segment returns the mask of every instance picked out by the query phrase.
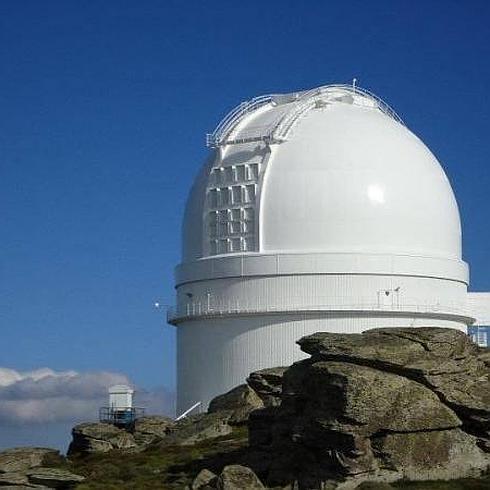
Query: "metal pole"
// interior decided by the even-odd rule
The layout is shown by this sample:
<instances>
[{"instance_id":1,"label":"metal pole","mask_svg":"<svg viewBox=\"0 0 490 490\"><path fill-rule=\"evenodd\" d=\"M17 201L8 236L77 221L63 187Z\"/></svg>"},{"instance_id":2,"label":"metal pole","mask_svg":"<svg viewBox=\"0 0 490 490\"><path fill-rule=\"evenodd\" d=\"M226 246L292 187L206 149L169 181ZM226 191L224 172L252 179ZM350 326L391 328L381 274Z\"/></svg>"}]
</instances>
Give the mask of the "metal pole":
<instances>
[{"instance_id":1,"label":"metal pole","mask_svg":"<svg viewBox=\"0 0 490 490\"><path fill-rule=\"evenodd\" d=\"M178 421L184 418L192 411L196 408L201 405L202 402L200 401L193 405L179 416L174 420L177 421Z\"/></svg>"}]
</instances>

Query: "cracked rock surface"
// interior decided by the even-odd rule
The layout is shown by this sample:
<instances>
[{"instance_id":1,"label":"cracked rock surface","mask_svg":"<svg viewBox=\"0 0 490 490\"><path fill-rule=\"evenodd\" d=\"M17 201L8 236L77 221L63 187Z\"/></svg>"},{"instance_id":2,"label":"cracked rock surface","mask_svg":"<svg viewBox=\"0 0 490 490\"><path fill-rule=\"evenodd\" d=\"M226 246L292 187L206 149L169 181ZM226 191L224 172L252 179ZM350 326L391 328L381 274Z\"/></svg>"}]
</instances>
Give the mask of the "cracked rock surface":
<instances>
[{"instance_id":1,"label":"cracked rock surface","mask_svg":"<svg viewBox=\"0 0 490 490\"><path fill-rule=\"evenodd\" d=\"M9 449L0 452L0 488L5 490L10 488L18 490L29 489L71 489L77 484L85 480L85 478L64 469L55 468L50 466L55 463L61 463L63 458L58 451L50 448L26 447Z\"/></svg>"},{"instance_id":2,"label":"cracked rock surface","mask_svg":"<svg viewBox=\"0 0 490 490\"><path fill-rule=\"evenodd\" d=\"M76 426L72 429L72 435L73 439L68 450L68 455L81 453L83 454L101 452L107 452L114 449L126 449L135 448L137 445L132 434L113 425L104 423L83 423Z\"/></svg>"},{"instance_id":3,"label":"cracked rock surface","mask_svg":"<svg viewBox=\"0 0 490 490\"><path fill-rule=\"evenodd\" d=\"M262 400L265 406L277 406L281 404L282 382L284 372L289 368L285 367L276 367L264 369L251 373L247 379L248 384L257 394Z\"/></svg>"},{"instance_id":4,"label":"cracked rock surface","mask_svg":"<svg viewBox=\"0 0 490 490\"><path fill-rule=\"evenodd\" d=\"M230 416L229 423L232 425L244 425L248 420L249 415L254 409L261 408L265 405L262 400L254 390L245 384L244 385L240 385L226 393L216 397L211 401L208 410L208 414L227 411L230 412Z\"/></svg>"},{"instance_id":5,"label":"cracked rock surface","mask_svg":"<svg viewBox=\"0 0 490 490\"><path fill-rule=\"evenodd\" d=\"M363 481L428 480L449 479L478 476L490 467L490 372L488 351L482 351L463 333L453 329L424 327L375 329L359 334L319 333L302 338L298 343L303 351L311 355L309 359L296 363L284 372L282 383L281 404L252 412L249 424L251 446L256 451L272 455L261 473L269 485L286 485L292 481L298 481L301 488L319 488L327 482L338 481L334 488L354 488Z\"/></svg>"}]
</instances>

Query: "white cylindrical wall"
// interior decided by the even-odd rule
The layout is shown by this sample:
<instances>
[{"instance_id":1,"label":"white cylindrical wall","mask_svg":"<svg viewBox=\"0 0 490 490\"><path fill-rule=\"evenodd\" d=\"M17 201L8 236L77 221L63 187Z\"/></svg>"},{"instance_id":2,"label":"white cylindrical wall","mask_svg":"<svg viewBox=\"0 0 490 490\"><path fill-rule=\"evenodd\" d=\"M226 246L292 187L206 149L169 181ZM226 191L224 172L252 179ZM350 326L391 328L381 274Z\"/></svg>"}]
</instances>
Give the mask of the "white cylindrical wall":
<instances>
[{"instance_id":1,"label":"white cylindrical wall","mask_svg":"<svg viewBox=\"0 0 490 490\"><path fill-rule=\"evenodd\" d=\"M209 402L212 398L244 383L250 372L264 368L276 366L287 366L307 356L299 350L296 342L299 338L320 331L346 333L358 333L362 330L378 327L407 326L435 326L464 328L461 323L434 318L429 320L425 318L382 316L362 317L327 314L303 314L269 315L219 318L182 322L177 328L177 348L178 412L182 412L198 401L202 401L202 409L206 409Z\"/></svg>"},{"instance_id":2,"label":"white cylindrical wall","mask_svg":"<svg viewBox=\"0 0 490 490\"><path fill-rule=\"evenodd\" d=\"M225 313L231 310L235 312L263 312L305 310L381 310L391 306L402 311L427 312L444 312L448 314L463 314L466 306L466 286L465 282L428 277L389 275L385 274L292 274L278 276L234 277L197 281L180 285L177 289L177 318L204 313Z\"/></svg>"},{"instance_id":3,"label":"white cylindrical wall","mask_svg":"<svg viewBox=\"0 0 490 490\"><path fill-rule=\"evenodd\" d=\"M295 342L303 336L320 331L330 332L359 333L367 329L381 327L434 326L452 327L465 331L469 318L466 306L467 286L465 280L453 280L433 277L386 274L299 274L230 277L184 282L177 287L177 309L174 313L178 340L178 408L181 412L200 400L203 410L213 397L243 383L252 371L269 367L288 365L304 357Z\"/></svg>"}]
</instances>

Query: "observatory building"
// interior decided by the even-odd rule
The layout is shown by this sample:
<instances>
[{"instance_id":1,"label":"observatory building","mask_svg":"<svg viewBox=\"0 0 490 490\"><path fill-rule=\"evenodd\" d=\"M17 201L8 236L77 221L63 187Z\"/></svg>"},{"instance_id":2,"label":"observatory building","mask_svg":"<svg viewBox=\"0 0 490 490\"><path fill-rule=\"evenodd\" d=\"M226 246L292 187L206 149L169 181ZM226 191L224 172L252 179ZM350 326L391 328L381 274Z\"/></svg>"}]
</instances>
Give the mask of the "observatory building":
<instances>
[{"instance_id":1,"label":"observatory building","mask_svg":"<svg viewBox=\"0 0 490 490\"><path fill-rule=\"evenodd\" d=\"M176 306L169 311L169 322L177 326L178 406L180 411L200 401L205 408L212 398L243 382L250 372L267 367L288 365L304 356L294 342L301 337L319 331L354 333L379 326L448 326L465 331L475 322L473 303L489 313L489 296L468 301L468 267L461 257L462 240L459 211L450 183L434 155L404 124L395 112L375 95L351 85L329 85L302 92L258 97L242 104L228 114L208 138L211 153L191 189L184 217L182 263L176 267Z\"/></svg>"}]
</instances>

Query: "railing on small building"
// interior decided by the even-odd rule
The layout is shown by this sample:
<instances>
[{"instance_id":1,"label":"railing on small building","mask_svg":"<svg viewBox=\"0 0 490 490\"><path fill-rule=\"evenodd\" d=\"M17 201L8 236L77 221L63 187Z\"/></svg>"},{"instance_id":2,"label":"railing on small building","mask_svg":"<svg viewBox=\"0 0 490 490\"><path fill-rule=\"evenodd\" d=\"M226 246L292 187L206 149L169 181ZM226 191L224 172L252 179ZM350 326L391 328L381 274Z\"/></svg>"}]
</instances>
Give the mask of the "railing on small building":
<instances>
[{"instance_id":1,"label":"railing on small building","mask_svg":"<svg viewBox=\"0 0 490 490\"><path fill-rule=\"evenodd\" d=\"M111 407L101 407L99 410L99 418L100 422L104 423L108 423L117 426L126 428L134 425L135 421L140 418L144 416L145 411L144 408L136 407L117 408Z\"/></svg>"}]
</instances>

